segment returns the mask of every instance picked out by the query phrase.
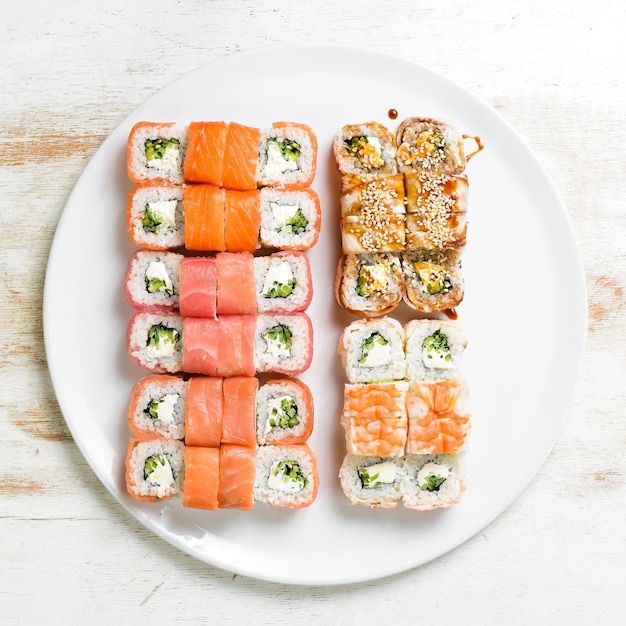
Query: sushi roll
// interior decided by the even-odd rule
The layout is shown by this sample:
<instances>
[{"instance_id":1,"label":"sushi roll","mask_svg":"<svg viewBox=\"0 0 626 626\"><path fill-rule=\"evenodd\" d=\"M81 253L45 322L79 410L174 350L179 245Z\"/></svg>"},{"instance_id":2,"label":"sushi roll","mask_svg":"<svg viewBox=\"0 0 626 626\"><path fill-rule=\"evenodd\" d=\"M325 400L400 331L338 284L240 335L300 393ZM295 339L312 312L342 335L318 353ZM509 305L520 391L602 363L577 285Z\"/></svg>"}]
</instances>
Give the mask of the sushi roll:
<instances>
[{"instance_id":1,"label":"sushi roll","mask_svg":"<svg viewBox=\"0 0 626 626\"><path fill-rule=\"evenodd\" d=\"M183 257L178 253L143 250L138 250L132 254L127 266L124 291L128 302L133 308L148 310L158 308L178 308L180 288L180 264Z\"/></svg>"},{"instance_id":2,"label":"sushi roll","mask_svg":"<svg viewBox=\"0 0 626 626\"><path fill-rule=\"evenodd\" d=\"M223 444L220 448L219 471L218 504L220 508L250 510L254 507L254 496L256 465L256 452L255 448L230 444Z\"/></svg>"},{"instance_id":3,"label":"sushi roll","mask_svg":"<svg viewBox=\"0 0 626 626\"><path fill-rule=\"evenodd\" d=\"M223 409L221 444L232 444L254 448L256 444L256 400L259 383L258 379L254 377L235 376L230 378L224 378L223 393L224 398Z\"/></svg>"},{"instance_id":4,"label":"sushi roll","mask_svg":"<svg viewBox=\"0 0 626 626\"><path fill-rule=\"evenodd\" d=\"M254 492L254 500L276 506L291 508L303 508L311 505L316 498L319 482L316 458L306 443L297 445L265 445L258 448L257 453Z\"/></svg>"},{"instance_id":5,"label":"sushi roll","mask_svg":"<svg viewBox=\"0 0 626 626\"><path fill-rule=\"evenodd\" d=\"M340 337L338 349L349 383L383 382L403 379L405 375L405 358L404 347L405 337L403 327L397 320L387 317L383 318L360 320L353 322L345 329Z\"/></svg>"},{"instance_id":6,"label":"sushi roll","mask_svg":"<svg viewBox=\"0 0 626 626\"><path fill-rule=\"evenodd\" d=\"M403 253L401 257L405 286L404 301L412 308L420 312L442 311L452 309L462 301L464 294L464 282L461 271L461 263L458 251L454 250L419 250Z\"/></svg>"},{"instance_id":7,"label":"sushi roll","mask_svg":"<svg viewBox=\"0 0 626 626\"><path fill-rule=\"evenodd\" d=\"M404 461L404 475L401 486L402 500L403 504L406 508L423 511L449 507L459 502L466 487L465 479L464 458L458 454L422 455L406 454Z\"/></svg>"},{"instance_id":8,"label":"sushi roll","mask_svg":"<svg viewBox=\"0 0 626 626\"><path fill-rule=\"evenodd\" d=\"M181 377L163 374L145 376L135 384L131 392L127 412L127 422L129 429L135 437L143 439L158 437L181 439L185 438L185 422L187 391L187 383Z\"/></svg>"},{"instance_id":9,"label":"sushi roll","mask_svg":"<svg viewBox=\"0 0 626 626\"><path fill-rule=\"evenodd\" d=\"M260 313L275 312L302 312L308 308L313 294L310 266L308 257L301 252L290 251L277 253L267 256L262 256L254 258L254 277L256 297L256 310Z\"/></svg>"},{"instance_id":10,"label":"sushi roll","mask_svg":"<svg viewBox=\"0 0 626 626\"><path fill-rule=\"evenodd\" d=\"M152 250L167 250L182 247L185 242L185 234L183 196L183 187L161 182L148 182L134 187L130 190L127 202L126 221L127 232L132 243L139 247Z\"/></svg>"},{"instance_id":11,"label":"sushi roll","mask_svg":"<svg viewBox=\"0 0 626 626\"><path fill-rule=\"evenodd\" d=\"M404 184L401 174L372 179L344 190L341 195L341 220L342 248L344 254L353 254L369 252L390 252L403 250L405 246L405 219Z\"/></svg>"},{"instance_id":12,"label":"sushi roll","mask_svg":"<svg viewBox=\"0 0 626 626\"><path fill-rule=\"evenodd\" d=\"M403 458L388 458L347 454L343 460L339 474L340 482L344 493L353 505L359 505L387 509L396 507L401 495L400 488L403 478Z\"/></svg>"},{"instance_id":13,"label":"sushi roll","mask_svg":"<svg viewBox=\"0 0 626 626\"><path fill-rule=\"evenodd\" d=\"M150 501L164 500L180 493L184 480L184 463L185 445L180 441L170 439L158 438L143 440L131 438L126 457L126 483L128 493L135 499Z\"/></svg>"},{"instance_id":14,"label":"sushi roll","mask_svg":"<svg viewBox=\"0 0 626 626\"><path fill-rule=\"evenodd\" d=\"M272 186L290 187L299 186L309 186L312 182L316 173L317 151L317 140L315 134L311 128L304 124L288 122L276 122L269 128L262 131L260 135L260 145L258 151L258 159L257 180L259 187Z\"/></svg>"},{"instance_id":15,"label":"sushi roll","mask_svg":"<svg viewBox=\"0 0 626 626\"><path fill-rule=\"evenodd\" d=\"M404 174L419 171L444 172L450 174L459 174L464 171L466 163L462 136L453 126L447 123L429 118L423 118L411 117L404 120L399 126L397 132L397 160L400 172Z\"/></svg>"},{"instance_id":16,"label":"sushi roll","mask_svg":"<svg viewBox=\"0 0 626 626\"><path fill-rule=\"evenodd\" d=\"M217 269L215 257L187 257L180 260L179 291L179 313L184 317L215 318L217 314Z\"/></svg>"},{"instance_id":17,"label":"sushi roll","mask_svg":"<svg viewBox=\"0 0 626 626\"><path fill-rule=\"evenodd\" d=\"M187 129L174 123L139 122L133 126L129 134L127 149L127 169L130 179L136 183L158 179L176 183L184 183L183 166L187 141Z\"/></svg>"},{"instance_id":18,"label":"sushi roll","mask_svg":"<svg viewBox=\"0 0 626 626\"><path fill-rule=\"evenodd\" d=\"M218 187L222 185L223 167L223 157L226 145L228 128L228 123L221 121L213 121L201 122L191 121L188 127L188 140L184 166L184 177L186 181L197 183L208 183Z\"/></svg>"},{"instance_id":19,"label":"sushi roll","mask_svg":"<svg viewBox=\"0 0 626 626\"><path fill-rule=\"evenodd\" d=\"M183 321L180 316L170 313L159 313L136 311L130 318L127 331L127 349L130 359L141 367L159 373L173 373L181 371L183 360Z\"/></svg>"},{"instance_id":20,"label":"sushi roll","mask_svg":"<svg viewBox=\"0 0 626 626\"><path fill-rule=\"evenodd\" d=\"M226 195L225 190L215 186L206 184L187 184L184 190L184 216L185 221L184 242L186 250L201 251L226 251L225 232L225 217Z\"/></svg>"},{"instance_id":21,"label":"sushi roll","mask_svg":"<svg viewBox=\"0 0 626 626\"><path fill-rule=\"evenodd\" d=\"M218 494L219 490L219 468L220 452L219 448L201 447L185 445L185 476L182 494L182 504L186 507L215 511L219 508Z\"/></svg>"},{"instance_id":22,"label":"sushi roll","mask_svg":"<svg viewBox=\"0 0 626 626\"><path fill-rule=\"evenodd\" d=\"M408 433L406 447L407 453L418 454L435 454L456 452L462 449L466 443L470 428L469 392L467 383L461 379L441 381L410 381L406 401L408 420Z\"/></svg>"},{"instance_id":23,"label":"sushi roll","mask_svg":"<svg viewBox=\"0 0 626 626\"><path fill-rule=\"evenodd\" d=\"M194 376L189 379L187 389L187 397L185 417L185 425L186 431L185 442L188 446L211 447L219 447L222 439L222 423L224 411L224 394L223 389L224 381L222 377L200 376Z\"/></svg>"},{"instance_id":24,"label":"sushi roll","mask_svg":"<svg viewBox=\"0 0 626 626\"><path fill-rule=\"evenodd\" d=\"M310 365L313 353L313 341L311 320L303 312L294 314L279 314L275 315L263 314L257 316L254 346L254 359L256 371L261 373L274 372L289 375L294 375L304 372Z\"/></svg>"},{"instance_id":25,"label":"sushi roll","mask_svg":"<svg viewBox=\"0 0 626 626\"><path fill-rule=\"evenodd\" d=\"M296 379L285 378L268 381L260 387L256 397L256 437L259 445L276 444L287 445L305 443L312 431L314 417L312 393L306 384Z\"/></svg>"},{"instance_id":26,"label":"sushi roll","mask_svg":"<svg viewBox=\"0 0 626 626\"><path fill-rule=\"evenodd\" d=\"M305 187L289 189L267 188L260 190L260 213L261 219L259 236L261 245L268 248L287 250L307 250L313 247L318 240L321 224L321 212L319 199L316 193L311 189Z\"/></svg>"},{"instance_id":27,"label":"sushi roll","mask_svg":"<svg viewBox=\"0 0 626 626\"><path fill-rule=\"evenodd\" d=\"M258 190L252 190L244 191L228 189L225 192L224 221L224 242L225 250L231 252L254 252L259 246L259 232L261 224L260 199L260 194Z\"/></svg>"},{"instance_id":28,"label":"sushi roll","mask_svg":"<svg viewBox=\"0 0 626 626\"><path fill-rule=\"evenodd\" d=\"M377 122L369 122L367 123L346 125L336 134L333 145L333 150L338 170L343 176L367 179L377 176L385 176L397 174L395 137L385 126Z\"/></svg>"},{"instance_id":29,"label":"sushi roll","mask_svg":"<svg viewBox=\"0 0 626 626\"><path fill-rule=\"evenodd\" d=\"M368 317L383 315L392 311L402 302L403 288L403 281L401 265L398 257L391 253L365 253L356 255L342 255L338 264L335 285L335 295L338 302L344 309L357 315Z\"/></svg>"},{"instance_id":30,"label":"sushi roll","mask_svg":"<svg viewBox=\"0 0 626 626\"><path fill-rule=\"evenodd\" d=\"M407 438L407 420L406 401L408 382L396 382L395 383L347 384L344 389L344 402L341 422L345 433L347 453L355 455L382 457L398 457L404 455Z\"/></svg>"},{"instance_id":31,"label":"sushi roll","mask_svg":"<svg viewBox=\"0 0 626 626\"><path fill-rule=\"evenodd\" d=\"M222 252L215 255L217 279L217 315L256 315L257 307L255 280L255 267L253 255L249 252Z\"/></svg>"},{"instance_id":32,"label":"sushi roll","mask_svg":"<svg viewBox=\"0 0 626 626\"><path fill-rule=\"evenodd\" d=\"M467 344L465 334L458 324L451 321L428 319L416 319L409 322L405 325L406 343L405 349L407 370L406 375L407 380L437 380L458 378L460 374L462 357Z\"/></svg>"},{"instance_id":33,"label":"sushi roll","mask_svg":"<svg viewBox=\"0 0 626 626\"><path fill-rule=\"evenodd\" d=\"M407 250L423 248L460 248L465 245L467 229L467 206L468 184L466 176L455 176L444 174L433 174L429 172L405 174L407 206L407 222L406 245Z\"/></svg>"}]
</instances>

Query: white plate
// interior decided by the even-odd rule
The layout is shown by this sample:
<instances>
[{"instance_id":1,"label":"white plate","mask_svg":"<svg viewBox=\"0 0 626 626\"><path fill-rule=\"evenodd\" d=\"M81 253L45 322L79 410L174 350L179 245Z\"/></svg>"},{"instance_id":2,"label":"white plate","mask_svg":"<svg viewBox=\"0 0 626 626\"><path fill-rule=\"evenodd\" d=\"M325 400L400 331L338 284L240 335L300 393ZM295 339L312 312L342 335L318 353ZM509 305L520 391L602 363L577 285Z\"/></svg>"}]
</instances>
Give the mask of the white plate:
<instances>
[{"instance_id":1,"label":"white plate","mask_svg":"<svg viewBox=\"0 0 626 626\"><path fill-rule=\"evenodd\" d=\"M586 323L585 287L581 262L568 216L548 177L528 147L494 110L459 86L411 61L367 50L328 45L272 47L234 56L201 68L174 82L143 104L107 138L83 172L66 205L50 254L45 287L44 320L47 357L57 397L74 439L99 479L129 512L163 539L201 560L238 573L283 583L326 584L354 582L386 576L424 563L463 543L497 517L527 485L549 453L565 418L582 355ZM131 186L124 169L127 132L139 120L187 122L222 118L260 127L282 119L309 123L319 139L318 172L313 186L323 203L323 227L318 245L309 252L316 295L309 310L315 329L315 354L312 366L302 378L314 392L316 421L310 444L318 458L321 484L317 501L307 510L291 511L257 505L252 512L231 511L207 512L182 508L178 499L153 504L134 501L126 494L123 467L128 437L124 414L131 387L145 372L130 363L125 351L125 330L131 310L123 298L123 274L132 249L124 224L126 196ZM394 129L400 120L413 114L451 120L464 133L480 136L487 148L468 164L471 221L464 263L467 296L457 312L470 341L465 362L473 399L473 425L469 453L469 485L463 502L449 509L424 514L403 509L384 511L349 506L336 478L345 448L339 421L344 377L336 350L338 335L351 318L333 300L332 283L339 254L338 181L331 152L332 137L343 124L377 119ZM392 107L400 114L395 122L387 117Z\"/></svg>"}]
</instances>

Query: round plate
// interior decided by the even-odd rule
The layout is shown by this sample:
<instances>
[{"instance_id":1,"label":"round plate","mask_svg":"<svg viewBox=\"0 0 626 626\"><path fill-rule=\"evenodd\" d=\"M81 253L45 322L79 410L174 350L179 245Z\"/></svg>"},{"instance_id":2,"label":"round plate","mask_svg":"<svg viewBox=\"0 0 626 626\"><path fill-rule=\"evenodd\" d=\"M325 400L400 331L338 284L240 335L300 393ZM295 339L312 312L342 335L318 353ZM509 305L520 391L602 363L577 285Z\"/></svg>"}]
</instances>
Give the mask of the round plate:
<instances>
[{"instance_id":1,"label":"round plate","mask_svg":"<svg viewBox=\"0 0 626 626\"><path fill-rule=\"evenodd\" d=\"M367 50L331 45L288 45L244 53L207 65L172 83L139 107L105 140L80 177L64 209L49 258L44 297L44 326L48 362L59 404L77 445L103 484L132 515L166 541L201 560L240 574L286 583L319 585L362 581L396 573L429 561L464 542L498 516L526 486L547 456L564 421L581 361L586 325L586 299L582 265L566 210L542 167L527 146L493 109L454 83L411 61ZM302 378L312 389L315 400L315 429L309 442L318 459L321 484L317 500L310 508L296 511L257 505L252 512L228 511L208 512L183 508L179 498L160 503L141 503L127 496L124 478L124 461L129 435L124 418L130 389L145 373L130 362L125 351L125 331L131 311L123 296L123 276L132 248L125 231L125 202L131 186L125 167L126 139L133 124L141 120L181 122L225 119L262 128L282 119L312 125L319 140L318 172L313 185L323 205L323 225L318 245L309 252L316 292L309 310L314 327L314 361ZM472 430L468 454L468 489L461 503L449 509L423 513L404 509L376 510L349 505L336 478L346 448L339 423L345 377L336 350L339 333L353 319L333 301L333 280L340 253L338 181L331 148L334 135L343 124L377 120L393 129L408 116L426 116L450 121L466 134L480 136L486 148L468 164L470 191L468 243L463 258L466 296L457 313L470 342L464 364L472 395ZM397 121L388 118L390 108L398 111Z\"/></svg>"}]
</instances>

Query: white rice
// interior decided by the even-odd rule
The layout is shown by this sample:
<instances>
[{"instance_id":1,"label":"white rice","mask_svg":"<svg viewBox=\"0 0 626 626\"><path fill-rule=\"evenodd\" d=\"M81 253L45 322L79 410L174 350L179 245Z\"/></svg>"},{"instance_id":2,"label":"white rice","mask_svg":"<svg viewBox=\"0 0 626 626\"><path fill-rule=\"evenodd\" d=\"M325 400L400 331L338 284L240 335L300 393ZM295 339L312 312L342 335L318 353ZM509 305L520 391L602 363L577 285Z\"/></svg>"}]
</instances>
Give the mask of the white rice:
<instances>
[{"instance_id":1,"label":"white rice","mask_svg":"<svg viewBox=\"0 0 626 626\"><path fill-rule=\"evenodd\" d=\"M133 258L129 268L127 287L136 305L148 307L178 308L180 283L180 262L184 256L176 253L140 250ZM160 291L152 293L148 291L146 283L146 272L151 263L163 263L166 272L172 284L171 295L166 292Z\"/></svg>"},{"instance_id":2,"label":"white rice","mask_svg":"<svg viewBox=\"0 0 626 626\"><path fill-rule=\"evenodd\" d=\"M135 447L127 463L127 487L130 493L141 496L151 496L159 498L168 498L181 492L184 482L184 445L181 441L162 439L139 441ZM161 455L167 459L171 468L174 481L172 485L154 485L148 479L144 478L144 467L146 461L150 456Z\"/></svg>"},{"instance_id":3,"label":"white rice","mask_svg":"<svg viewBox=\"0 0 626 626\"><path fill-rule=\"evenodd\" d=\"M181 371L183 356L183 318L176 314L140 312L131 319L128 337L128 351L131 357L137 361L139 365L150 370L173 373ZM173 328L178 331L179 337L173 354L169 356L152 355L148 349L148 334L151 326L162 324L168 328Z\"/></svg>"},{"instance_id":4,"label":"white rice","mask_svg":"<svg viewBox=\"0 0 626 626\"><path fill-rule=\"evenodd\" d=\"M260 373L278 371L285 373L298 373L302 371L311 357L313 348L310 321L306 315L302 313L296 314L284 314L274 315L262 314L257 316L255 336L255 370ZM288 354L276 354L269 349L268 343L263 336L264 332L281 324L286 326L291 333L292 343Z\"/></svg>"}]
</instances>

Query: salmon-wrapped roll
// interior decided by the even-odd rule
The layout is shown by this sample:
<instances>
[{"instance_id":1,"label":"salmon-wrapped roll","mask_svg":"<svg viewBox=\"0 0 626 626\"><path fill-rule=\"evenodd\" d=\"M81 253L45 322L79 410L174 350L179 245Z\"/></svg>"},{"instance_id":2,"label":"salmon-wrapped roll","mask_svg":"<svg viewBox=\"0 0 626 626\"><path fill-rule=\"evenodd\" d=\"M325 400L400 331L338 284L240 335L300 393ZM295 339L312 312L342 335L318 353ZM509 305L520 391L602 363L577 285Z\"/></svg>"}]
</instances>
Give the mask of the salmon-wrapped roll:
<instances>
[{"instance_id":1,"label":"salmon-wrapped roll","mask_svg":"<svg viewBox=\"0 0 626 626\"><path fill-rule=\"evenodd\" d=\"M181 259L179 282L180 287L179 302L179 312L184 317L214 318L217 314L217 272L216 259L212 257L189 257Z\"/></svg>"},{"instance_id":2,"label":"salmon-wrapped roll","mask_svg":"<svg viewBox=\"0 0 626 626\"><path fill-rule=\"evenodd\" d=\"M134 182L139 183L149 180L159 179L180 184L184 181L183 169L187 140L187 129L174 123L147 122L143 121L134 125L129 134L127 149L127 169L130 179Z\"/></svg>"},{"instance_id":3,"label":"salmon-wrapped roll","mask_svg":"<svg viewBox=\"0 0 626 626\"><path fill-rule=\"evenodd\" d=\"M386 458L347 454L344 459L339 474L340 482L344 493L353 505L359 505L380 508L395 508L401 496L400 488L403 478L404 465L402 457Z\"/></svg>"},{"instance_id":4,"label":"salmon-wrapped roll","mask_svg":"<svg viewBox=\"0 0 626 626\"><path fill-rule=\"evenodd\" d=\"M219 447L222 439L222 423L224 411L224 381L223 377L195 376L189 379L187 387L187 397L185 419L186 434L185 439L186 446Z\"/></svg>"},{"instance_id":5,"label":"salmon-wrapped roll","mask_svg":"<svg viewBox=\"0 0 626 626\"><path fill-rule=\"evenodd\" d=\"M470 431L469 391L466 382L460 379L441 381L410 381L406 398L408 421L407 453L420 454L436 454L456 452L463 448Z\"/></svg>"},{"instance_id":6,"label":"salmon-wrapped roll","mask_svg":"<svg viewBox=\"0 0 626 626\"><path fill-rule=\"evenodd\" d=\"M187 383L182 377L164 374L154 374L143 377L135 384L131 392L127 412L127 422L129 429L136 438L143 439L162 437L180 439L185 438L185 419L187 399Z\"/></svg>"},{"instance_id":7,"label":"salmon-wrapped roll","mask_svg":"<svg viewBox=\"0 0 626 626\"><path fill-rule=\"evenodd\" d=\"M346 384L344 390L344 402L341 423L345 431L346 449L349 454L379 457L398 457L404 455L407 439L407 422L406 399L408 383L404 382L394 383Z\"/></svg>"},{"instance_id":8,"label":"salmon-wrapped roll","mask_svg":"<svg viewBox=\"0 0 626 626\"><path fill-rule=\"evenodd\" d=\"M312 432L314 419L314 408L312 395L308 386L300 380L292 378L270 380L260 387L256 397L256 427L257 441L259 445L275 444L288 445L305 443Z\"/></svg>"},{"instance_id":9,"label":"salmon-wrapped roll","mask_svg":"<svg viewBox=\"0 0 626 626\"><path fill-rule=\"evenodd\" d=\"M185 242L183 191L183 186L157 181L153 181L134 186L129 193L127 202L126 221L127 232L132 243L139 247L152 250L167 250L182 247Z\"/></svg>"},{"instance_id":10,"label":"salmon-wrapped roll","mask_svg":"<svg viewBox=\"0 0 626 626\"><path fill-rule=\"evenodd\" d=\"M402 500L403 504L406 508L423 511L449 507L459 502L466 487L465 466L463 454L447 454L435 455L421 454L417 455L407 454L404 460L403 477L401 486Z\"/></svg>"},{"instance_id":11,"label":"salmon-wrapped roll","mask_svg":"<svg viewBox=\"0 0 626 626\"><path fill-rule=\"evenodd\" d=\"M433 174L429 172L405 174L405 181L407 204L407 224L406 249L435 248L460 248L465 245L467 229L467 206L468 184L466 176L455 176L444 174Z\"/></svg>"},{"instance_id":12,"label":"salmon-wrapped roll","mask_svg":"<svg viewBox=\"0 0 626 626\"><path fill-rule=\"evenodd\" d=\"M256 450L252 447L229 444L223 444L220 448L218 502L220 508L251 510L254 505L254 495L256 464Z\"/></svg>"},{"instance_id":13,"label":"salmon-wrapped roll","mask_svg":"<svg viewBox=\"0 0 626 626\"><path fill-rule=\"evenodd\" d=\"M257 450L256 470L254 494L255 500L277 506L289 508L303 508L311 505L316 497L319 485L316 457L306 444L296 445L268 445L260 446Z\"/></svg>"},{"instance_id":14,"label":"salmon-wrapped roll","mask_svg":"<svg viewBox=\"0 0 626 626\"><path fill-rule=\"evenodd\" d=\"M215 256L217 276L217 315L254 315L257 311L254 264L254 256L248 252L222 252Z\"/></svg>"},{"instance_id":15,"label":"salmon-wrapped roll","mask_svg":"<svg viewBox=\"0 0 626 626\"><path fill-rule=\"evenodd\" d=\"M258 378L245 376L236 376L224 379L223 390L224 395L221 444L232 444L254 448L256 444L256 400L259 387Z\"/></svg>"},{"instance_id":16,"label":"salmon-wrapped roll","mask_svg":"<svg viewBox=\"0 0 626 626\"><path fill-rule=\"evenodd\" d=\"M404 186L402 176L396 175L372 179L344 190L341 195L341 213L342 246L344 254L352 254L370 252L401 251L405 246L405 219Z\"/></svg>"},{"instance_id":17,"label":"salmon-wrapped roll","mask_svg":"<svg viewBox=\"0 0 626 626\"><path fill-rule=\"evenodd\" d=\"M365 253L359 254L342 255L338 264L335 282L335 295L338 302L344 309L357 315L368 317L383 315L392 311L402 302L403 288L403 281L401 265L398 257L391 253Z\"/></svg>"},{"instance_id":18,"label":"salmon-wrapped roll","mask_svg":"<svg viewBox=\"0 0 626 626\"><path fill-rule=\"evenodd\" d=\"M464 283L458 251L454 250L418 250L402 254L402 265L405 282L404 300L412 308L421 312L444 311L455 307L461 302L464 296Z\"/></svg>"},{"instance_id":19,"label":"salmon-wrapped roll","mask_svg":"<svg viewBox=\"0 0 626 626\"><path fill-rule=\"evenodd\" d=\"M178 440L162 438L153 438L144 440L130 439L126 457L126 482L128 493L135 499L150 501L164 500L180 493L184 480L184 444Z\"/></svg>"},{"instance_id":20,"label":"salmon-wrapped roll","mask_svg":"<svg viewBox=\"0 0 626 626\"><path fill-rule=\"evenodd\" d=\"M289 122L276 122L271 127L261 132L258 154L257 182L259 187L268 186L279 186L283 187L308 186L312 183L316 172L317 150L317 139L311 127L305 124Z\"/></svg>"},{"instance_id":21,"label":"salmon-wrapped roll","mask_svg":"<svg viewBox=\"0 0 626 626\"><path fill-rule=\"evenodd\" d=\"M419 171L445 172L451 174L461 174L465 168L466 162L462 137L455 127L447 123L429 118L423 118L412 117L404 120L397 129L397 160L400 172L404 174Z\"/></svg>"},{"instance_id":22,"label":"salmon-wrapped roll","mask_svg":"<svg viewBox=\"0 0 626 626\"><path fill-rule=\"evenodd\" d=\"M219 490L219 466L220 452L219 448L200 447L185 445L185 476L182 497L183 506L215 511L219 508L218 494Z\"/></svg>"},{"instance_id":23,"label":"salmon-wrapped roll","mask_svg":"<svg viewBox=\"0 0 626 626\"><path fill-rule=\"evenodd\" d=\"M370 122L361 124L344 125L334 139L333 150L338 170L341 174L354 182L359 177L364 180L375 177L393 175L397 173L396 156L396 140L392 133L383 125L377 122ZM343 180L349 184L348 179Z\"/></svg>"}]
</instances>

